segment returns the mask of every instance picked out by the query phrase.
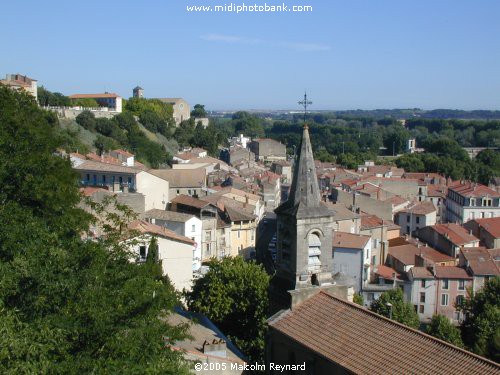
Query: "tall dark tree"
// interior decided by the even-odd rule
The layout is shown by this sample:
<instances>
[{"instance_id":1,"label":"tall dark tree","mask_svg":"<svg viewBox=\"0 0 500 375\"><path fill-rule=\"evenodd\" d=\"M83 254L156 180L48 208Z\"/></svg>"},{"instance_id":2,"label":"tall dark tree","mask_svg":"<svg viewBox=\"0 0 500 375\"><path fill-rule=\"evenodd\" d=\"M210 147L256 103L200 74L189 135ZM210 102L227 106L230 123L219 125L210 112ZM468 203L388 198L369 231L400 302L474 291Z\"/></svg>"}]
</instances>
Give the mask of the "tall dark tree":
<instances>
[{"instance_id":1,"label":"tall dark tree","mask_svg":"<svg viewBox=\"0 0 500 375\"><path fill-rule=\"evenodd\" d=\"M500 277L497 276L487 282L483 289L474 294L471 291L471 296L467 298L461 306L458 306L465 316L465 319L462 325L464 343L469 348L479 355L485 356L495 361L500 362Z\"/></svg>"},{"instance_id":2,"label":"tall dark tree","mask_svg":"<svg viewBox=\"0 0 500 375\"><path fill-rule=\"evenodd\" d=\"M56 156L59 140L56 132L57 120L51 113L40 110L30 96L0 87L0 223L0 349L0 373L7 374L50 373L121 373L125 374L150 373L187 374L187 370L180 354L170 350L168 345L184 337L183 328L166 325L164 318L179 300L172 286L163 278L150 272L147 268L130 262L130 253L118 242L119 232L97 241L83 241L82 236L88 229L92 217L77 206L81 198L78 191L77 178L68 159Z\"/></svg>"}]
</instances>

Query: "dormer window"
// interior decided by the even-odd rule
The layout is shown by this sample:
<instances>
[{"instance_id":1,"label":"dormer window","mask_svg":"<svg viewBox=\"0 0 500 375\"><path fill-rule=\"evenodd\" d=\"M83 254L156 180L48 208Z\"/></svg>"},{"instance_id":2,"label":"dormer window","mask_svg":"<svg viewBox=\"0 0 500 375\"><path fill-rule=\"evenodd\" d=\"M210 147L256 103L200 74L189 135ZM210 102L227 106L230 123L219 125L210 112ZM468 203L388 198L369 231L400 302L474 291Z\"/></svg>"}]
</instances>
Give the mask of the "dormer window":
<instances>
[{"instance_id":1,"label":"dormer window","mask_svg":"<svg viewBox=\"0 0 500 375\"><path fill-rule=\"evenodd\" d=\"M470 201L470 206L475 206L476 204L476 200L473 198L471 198Z\"/></svg>"}]
</instances>

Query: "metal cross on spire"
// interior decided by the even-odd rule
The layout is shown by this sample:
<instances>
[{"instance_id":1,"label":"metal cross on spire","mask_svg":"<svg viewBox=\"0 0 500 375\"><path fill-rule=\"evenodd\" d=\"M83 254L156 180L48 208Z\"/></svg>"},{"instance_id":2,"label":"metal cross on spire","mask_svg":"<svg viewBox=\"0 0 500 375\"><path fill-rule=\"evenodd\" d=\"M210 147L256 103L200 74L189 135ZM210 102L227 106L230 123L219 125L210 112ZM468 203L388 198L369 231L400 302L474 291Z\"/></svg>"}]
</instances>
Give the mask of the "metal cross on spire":
<instances>
[{"instance_id":1,"label":"metal cross on spire","mask_svg":"<svg viewBox=\"0 0 500 375\"><path fill-rule=\"evenodd\" d=\"M306 120L307 111L307 107L310 105L312 105L312 101L308 100L307 98L307 94L305 91L304 98L304 99L298 102L298 104L304 107L304 124Z\"/></svg>"}]
</instances>

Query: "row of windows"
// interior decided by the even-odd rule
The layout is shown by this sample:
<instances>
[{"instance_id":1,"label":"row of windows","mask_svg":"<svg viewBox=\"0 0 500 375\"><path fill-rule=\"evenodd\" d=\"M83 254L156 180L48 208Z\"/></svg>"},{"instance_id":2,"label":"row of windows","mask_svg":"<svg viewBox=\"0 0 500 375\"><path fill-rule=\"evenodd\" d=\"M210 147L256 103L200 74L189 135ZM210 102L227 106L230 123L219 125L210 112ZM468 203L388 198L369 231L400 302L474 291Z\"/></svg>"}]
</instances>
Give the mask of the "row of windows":
<instances>
[{"instance_id":1,"label":"row of windows","mask_svg":"<svg viewBox=\"0 0 500 375\"><path fill-rule=\"evenodd\" d=\"M442 279L441 282L441 288L444 290L449 290L449 279ZM457 287L458 290L465 290L465 280L458 280Z\"/></svg>"}]
</instances>

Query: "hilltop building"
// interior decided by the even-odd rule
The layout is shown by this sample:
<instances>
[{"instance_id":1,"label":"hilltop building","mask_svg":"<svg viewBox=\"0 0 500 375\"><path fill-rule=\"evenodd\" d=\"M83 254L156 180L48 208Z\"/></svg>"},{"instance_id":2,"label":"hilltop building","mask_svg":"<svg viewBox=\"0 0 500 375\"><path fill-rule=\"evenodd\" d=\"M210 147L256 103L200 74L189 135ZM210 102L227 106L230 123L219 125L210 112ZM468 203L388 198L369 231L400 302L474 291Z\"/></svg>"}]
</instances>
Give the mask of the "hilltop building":
<instances>
[{"instance_id":1,"label":"hilltop building","mask_svg":"<svg viewBox=\"0 0 500 375\"><path fill-rule=\"evenodd\" d=\"M37 80L28 77L20 74L6 74L6 78L4 80L0 80L0 84L2 84L15 90L22 90L30 94L37 100Z\"/></svg>"},{"instance_id":2,"label":"hilltop building","mask_svg":"<svg viewBox=\"0 0 500 375\"><path fill-rule=\"evenodd\" d=\"M181 122L190 119L190 107L188 102L182 98L159 98L159 100L165 103L173 105L173 117L177 126L179 126Z\"/></svg>"},{"instance_id":3,"label":"hilltop building","mask_svg":"<svg viewBox=\"0 0 500 375\"><path fill-rule=\"evenodd\" d=\"M105 92L106 93L90 94L76 94L68 96L71 99L94 99L99 105L103 107L107 107L111 111L121 113L122 111L122 97L121 97L115 93L111 93Z\"/></svg>"},{"instance_id":4,"label":"hilltop building","mask_svg":"<svg viewBox=\"0 0 500 375\"><path fill-rule=\"evenodd\" d=\"M136 86L133 90L133 97L136 98L143 98L144 96L144 89L142 87L138 86Z\"/></svg>"}]
</instances>

